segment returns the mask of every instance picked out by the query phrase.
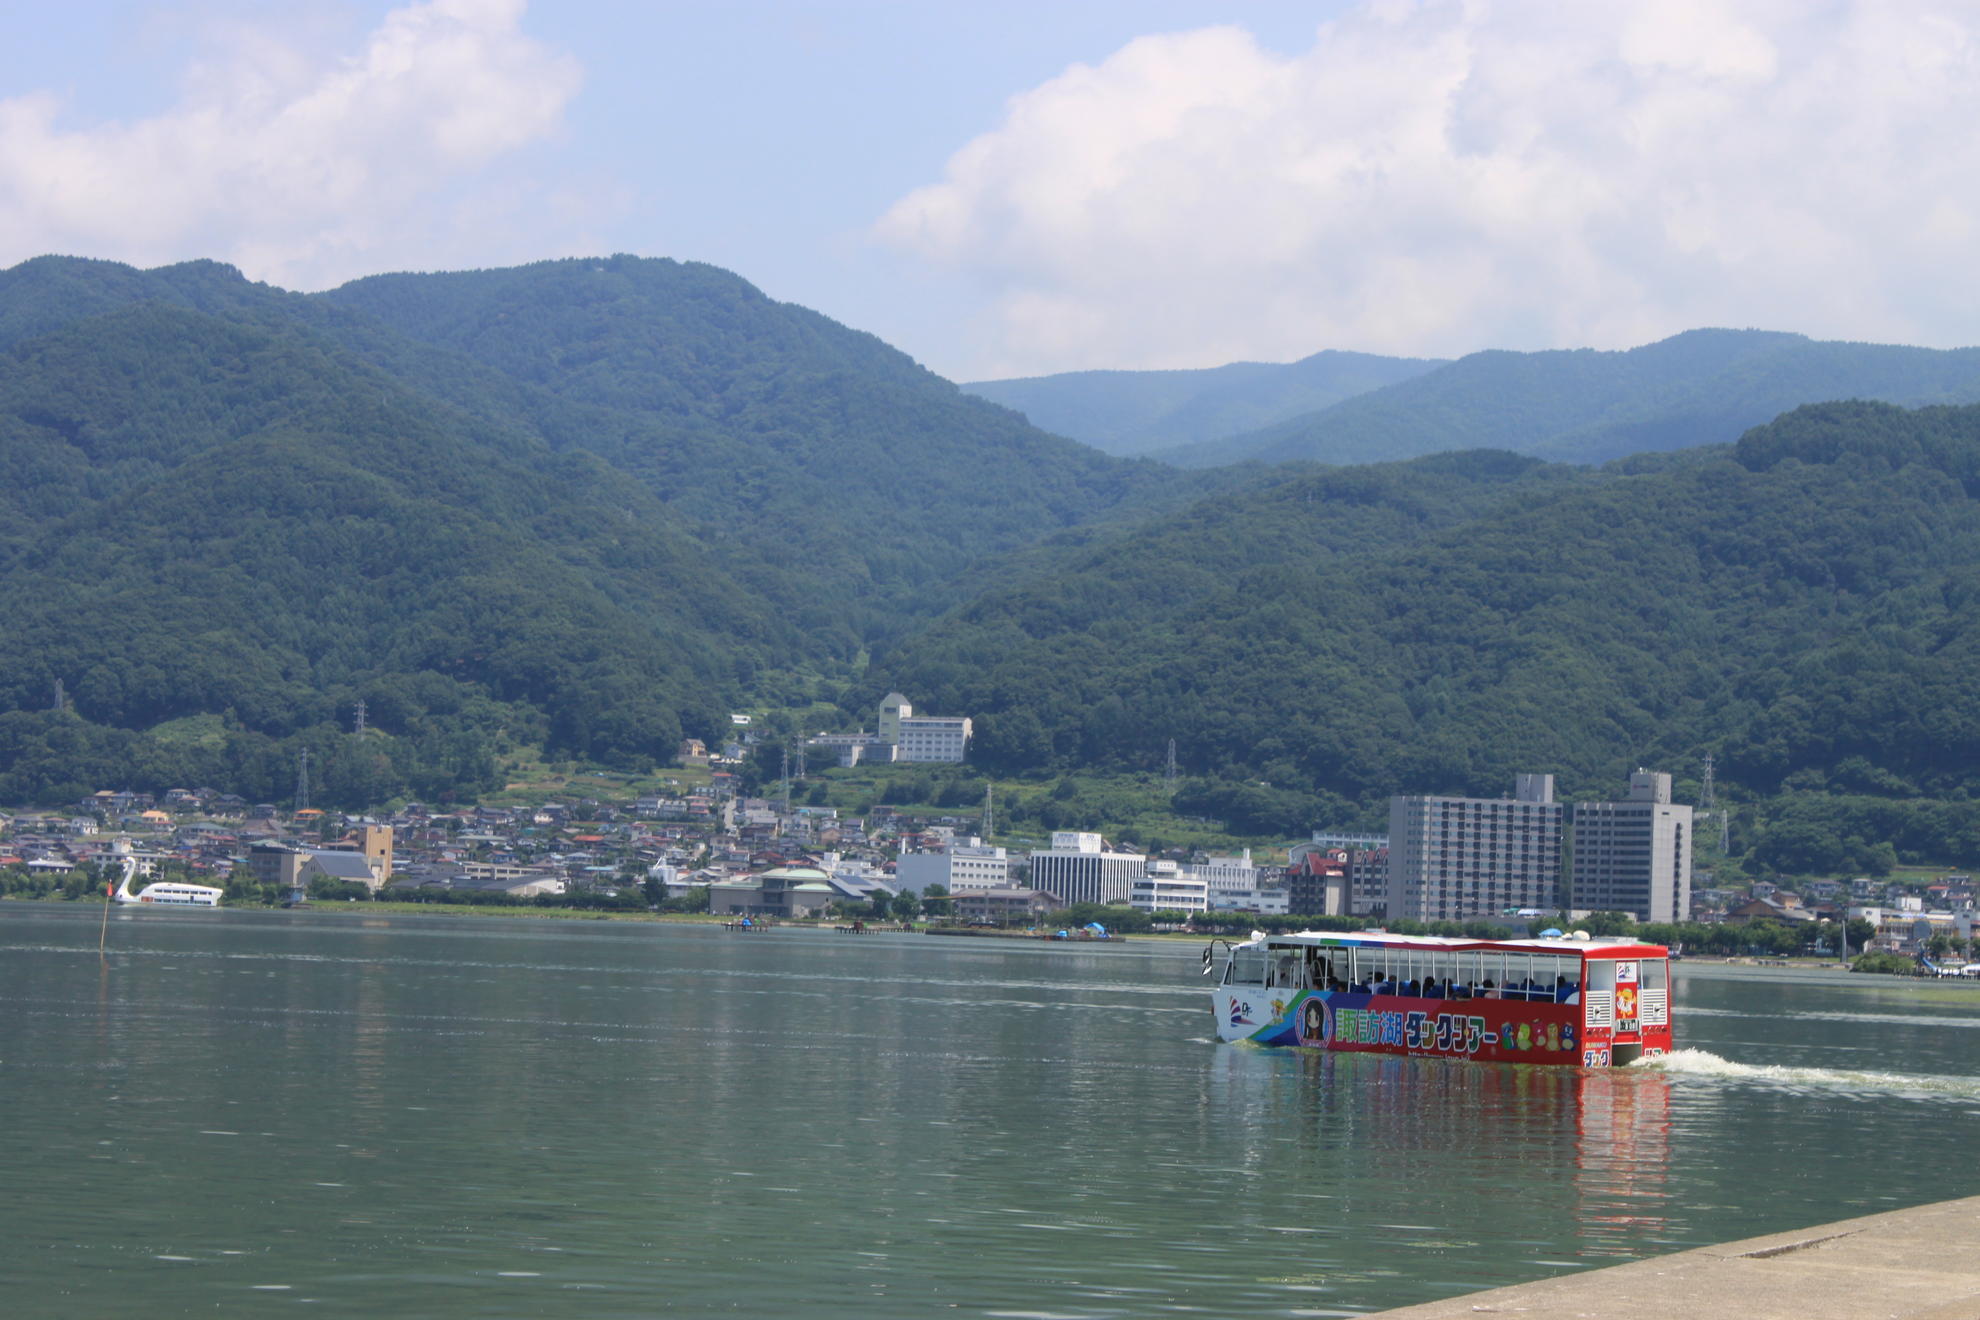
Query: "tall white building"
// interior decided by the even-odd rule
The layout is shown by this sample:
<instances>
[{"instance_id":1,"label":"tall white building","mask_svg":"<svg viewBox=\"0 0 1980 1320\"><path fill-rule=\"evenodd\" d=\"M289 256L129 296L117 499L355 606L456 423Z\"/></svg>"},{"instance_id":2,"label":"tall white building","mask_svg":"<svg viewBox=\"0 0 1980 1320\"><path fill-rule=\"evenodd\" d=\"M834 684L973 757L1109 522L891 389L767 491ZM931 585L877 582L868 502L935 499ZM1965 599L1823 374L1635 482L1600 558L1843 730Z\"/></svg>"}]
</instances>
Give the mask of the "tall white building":
<instances>
[{"instance_id":1,"label":"tall white building","mask_svg":"<svg viewBox=\"0 0 1980 1320\"><path fill-rule=\"evenodd\" d=\"M1671 775L1640 770L1630 776L1627 798L1619 802L1578 803L1574 806L1570 901L1577 910L1630 912L1642 921L1675 922L1689 919L1692 865L1693 807L1671 802Z\"/></svg>"},{"instance_id":2,"label":"tall white building","mask_svg":"<svg viewBox=\"0 0 1980 1320\"><path fill-rule=\"evenodd\" d=\"M902 853L897 860L895 879L900 889L918 894L938 883L952 893L964 891L1007 887L1010 883L1011 861L1004 848L985 846L975 837L963 842L952 843L941 851Z\"/></svg>"},{"instance_id":3,"label":"tall white building","mask_svg":"<svg viewBox=\"0 0 1980 1320\"><path fill-rule=\"evenodd\" d=\"M1391 800L1388 860L1387 915L1390 920L1465 920L1496 917L1508 910L1525 908L1551 910L1559 905L1564 808L1554 801L1553 775L1517 775L1513 797L1496 799L1419 796L1396 797Z\"/></svg>"},{"instance_id":4,"label":"tall white building","mask_svg":"<svg viewBox=\"0 0 1980 1320\"><path fill-rule=\"evenodd\" d=\"M1030 888L1047 892L1069 904L1086 902L1123 906L1131 900L1134 881L1144 877L1148 868L1146 855L1107 851L1103 837L1096 833L1054 831L1051 849L1030 853Z\"/></svg>"}]
</instances>

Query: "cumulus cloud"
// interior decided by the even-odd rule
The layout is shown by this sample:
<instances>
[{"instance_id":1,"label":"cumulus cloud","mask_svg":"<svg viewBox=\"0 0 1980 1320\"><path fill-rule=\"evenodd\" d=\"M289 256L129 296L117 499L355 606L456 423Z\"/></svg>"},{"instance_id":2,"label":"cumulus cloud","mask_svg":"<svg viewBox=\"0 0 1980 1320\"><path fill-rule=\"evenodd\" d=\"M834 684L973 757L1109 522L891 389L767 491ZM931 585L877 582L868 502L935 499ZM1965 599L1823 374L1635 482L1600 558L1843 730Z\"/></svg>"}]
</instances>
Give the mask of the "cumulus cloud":
<instances>
[{"instance_id":1,"label":"cumulus cloud","mask_svg":"<svg viewBox=\"0 0 1980 1320\"><path fill-rule=\"evenodd\" d=\"M984 376L1105 366L1191 366L1241 358L1287 359L1327 347L1444 356L1486 347L1628 346L1697 325L1762 325L1833 337L1945 344L1976 342L1975 224L1980 196L1980 16L1959 0L1673 0L1631 5L1370 0L1293 55L1270 52L1237 26L1141 37L1096 66L1080 65L1012 99L1003 123L955 153L943 178L898 200L876 226L885 243L982 280L994 294L978 369Z\"/></svg>"},{"instance_id":2,"label":"cumulus cloud","mask_svg":"<svg viewBox=\"0 0 1980 1320\"><path fill-rule=\"evenodd\" d=\"M267 31L237 31L218 53L188 74L179 103L154 118L67 128L61 100L43 92L0 101L0 265L48 251L104 256L146 265L204 255L231 260L253 277L297 288L314 288L396 264L418 264L446 239L478 233L459 190L495 159L553 134L582 79L578 64L521 32L522 0L430 0L390 11L354 52L326 60Z\"/></svg>"}]
</instances>

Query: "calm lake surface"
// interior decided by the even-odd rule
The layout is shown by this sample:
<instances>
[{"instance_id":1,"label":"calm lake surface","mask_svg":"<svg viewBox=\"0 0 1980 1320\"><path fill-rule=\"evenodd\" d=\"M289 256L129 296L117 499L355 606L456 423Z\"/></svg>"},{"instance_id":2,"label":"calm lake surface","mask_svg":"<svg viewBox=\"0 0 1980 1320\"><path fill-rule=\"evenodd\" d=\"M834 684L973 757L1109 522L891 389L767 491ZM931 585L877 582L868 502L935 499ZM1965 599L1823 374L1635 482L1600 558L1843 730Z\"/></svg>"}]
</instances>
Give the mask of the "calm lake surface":
<instances>
[{"instance_id":1,"label":"calm lake surface","mask_svg":"<svg viewBox=\"0 0 1980 1320\"><path fill-rule=\"evenodd\" d=\"M1678 982L1680 1055L1665 1070L1584 1071L1269 1051L1214 1044L1196 947L1148 942L1102 947L777 930L745 935L685 926L294 912L114 912L100 963L96 906L0 902L0 1296L15 1316L279 1315L294 1308L443 1317L691 1315L1097 1317L1345 1315L1973 1192L1962 1149L1980 1111L1980 988L1877 983L1831 974L1686 966Z\"/></svg>"}]
</instances>

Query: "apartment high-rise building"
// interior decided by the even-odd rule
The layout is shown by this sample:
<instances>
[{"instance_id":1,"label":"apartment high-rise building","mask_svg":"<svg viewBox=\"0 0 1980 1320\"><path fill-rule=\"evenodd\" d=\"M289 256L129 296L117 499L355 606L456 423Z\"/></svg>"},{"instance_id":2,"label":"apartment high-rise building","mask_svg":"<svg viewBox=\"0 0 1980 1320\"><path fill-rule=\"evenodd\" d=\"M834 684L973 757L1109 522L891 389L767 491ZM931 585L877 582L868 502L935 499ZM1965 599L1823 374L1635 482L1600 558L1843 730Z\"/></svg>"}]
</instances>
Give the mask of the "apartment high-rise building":
<instances>
[{"instance_id":1,"label":"apartment high-rise building","mask_svg":"<svg viewBox=\"0 0 1980 1320\"><path fill-rule=\"evenodd\" d=\"M1551 910L1559 905L1564 806L1554 801L1553 775L1520 774L1511 798L1491 799L1430 796L1401 796L1391 799L1386 916L1392 920L1466 920L1495 917L1519 909Z\"/></svg>"},{"instance_id":2,"label":"apartment high-rise building","mask_svg":"<svg viewBox=\"0 0 1980 1320\"><path fill-rule=\"evenodd\" d=\"M1629 912L1641 921L1678 922L1689 918L1692 862L1693 807L1671 802L1671 775L1640 769L1631 775L1625 801L1577 803L1573 810L1570 904L1577 910Z\"/></svg>"}]
</instances>

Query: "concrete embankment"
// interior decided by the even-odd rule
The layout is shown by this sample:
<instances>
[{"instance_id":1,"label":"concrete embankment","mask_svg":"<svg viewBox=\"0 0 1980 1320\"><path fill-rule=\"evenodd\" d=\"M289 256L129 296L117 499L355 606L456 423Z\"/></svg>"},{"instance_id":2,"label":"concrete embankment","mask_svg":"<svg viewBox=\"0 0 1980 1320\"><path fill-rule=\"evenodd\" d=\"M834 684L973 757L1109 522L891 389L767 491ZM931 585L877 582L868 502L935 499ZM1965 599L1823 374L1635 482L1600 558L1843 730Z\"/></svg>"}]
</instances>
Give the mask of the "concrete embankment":
<instances>
[{"instance_id":1,"label":"concrete embankment","mask_svg":"<svg viewBox=\"0 0 1980 1320\"><path fill-rule=\"evenodd\" d=\"M1363 1320L1473 1320L1480 1316L1514 1316L1526 1320L1789 1320L1975 1320L1980 1317L1980 1197L1972 1197L1682 1252L1673 1255L1373 1314Z\"/></svg>"}]
</instances>

